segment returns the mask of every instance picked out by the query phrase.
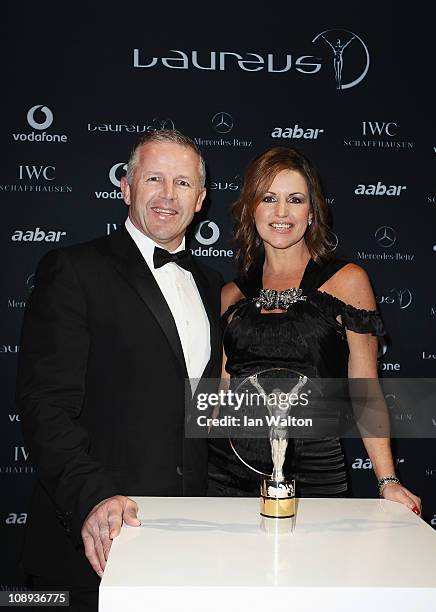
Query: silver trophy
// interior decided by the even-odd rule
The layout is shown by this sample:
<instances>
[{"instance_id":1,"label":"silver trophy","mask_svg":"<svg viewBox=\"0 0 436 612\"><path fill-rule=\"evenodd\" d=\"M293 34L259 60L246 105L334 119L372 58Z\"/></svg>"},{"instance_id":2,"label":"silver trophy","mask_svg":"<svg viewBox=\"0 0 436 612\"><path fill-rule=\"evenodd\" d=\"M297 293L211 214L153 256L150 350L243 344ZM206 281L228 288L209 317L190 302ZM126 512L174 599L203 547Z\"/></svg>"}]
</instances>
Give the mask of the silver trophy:
<instances>
[{"instance_id":1,"label":"silver trophy","mask_svg":"<svg viewBox=\"0 0 436 612\"><path fill-rule=\"evenodd\" d=\"M244 390L248 397L254 397L249 395L250 387L254 392L257 400L261 399L265 410L265 418L267 422L272 464L272 472L268 473L255 468L243 457L234 440L230 439L231 446L239 459L249 468L262 476L261 484L260 513L262 518L261 525L266 532L292 532L295 524L295 481L286 479L283 470L288 444L290 413L295 402L309 379L305 376L283 368L276 369L259 372L251 375L238 385L237 390ZM251 400L250 407L252 414L259 413L259 400L256 404L257 410L253 410L253 403Z\"/></svg>"}]
</instances>

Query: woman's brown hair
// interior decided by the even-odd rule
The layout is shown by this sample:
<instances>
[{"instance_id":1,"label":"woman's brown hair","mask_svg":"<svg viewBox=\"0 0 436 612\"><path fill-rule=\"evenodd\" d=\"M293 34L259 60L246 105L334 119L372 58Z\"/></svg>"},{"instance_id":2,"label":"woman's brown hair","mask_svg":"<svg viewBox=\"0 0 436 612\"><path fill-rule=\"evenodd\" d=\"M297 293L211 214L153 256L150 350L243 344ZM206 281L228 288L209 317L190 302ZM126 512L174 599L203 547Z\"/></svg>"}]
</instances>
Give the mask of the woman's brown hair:
<instances>
[{"instance_id":1,"label":"woman's brown hair","mask_svg":"<svg viewBox=\"0 0 436 612\"><path fill-rule=\"evenodd\" d=\"M268 149L251 161L245 172L239 198L232 206L232 212L235 224L236 255L241 273L247 273L263 250L263 244L256 230L254 213L263 196L268 190L277 174L283 170L294 170L300 173L306 181L308 187L312 220L305 233L305 240L312 258L317 262L328 259L331 255L331 244L329 240L330 227L328 206L323 195L320 178L316 169L312 162L296 149L280 146Z\"/></svg>"}]
</instances>

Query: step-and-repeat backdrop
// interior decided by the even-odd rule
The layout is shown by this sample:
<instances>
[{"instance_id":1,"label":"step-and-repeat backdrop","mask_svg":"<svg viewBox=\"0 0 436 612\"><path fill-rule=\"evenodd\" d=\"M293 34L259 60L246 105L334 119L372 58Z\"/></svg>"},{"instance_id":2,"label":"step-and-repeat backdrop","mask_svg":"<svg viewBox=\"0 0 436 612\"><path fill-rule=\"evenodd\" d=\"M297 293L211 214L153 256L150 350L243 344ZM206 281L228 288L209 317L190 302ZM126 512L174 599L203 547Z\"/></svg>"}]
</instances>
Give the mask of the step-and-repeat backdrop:
<instances>
[{"instance_id":1,"label":"step-and-repeat backdrop","mask_svg":"<svg viewBox=\"0 0 436 612\"><path fill-rule=\"evenodd\" d=\"M13 399L21 320L39 259L48 250L107 234L124 221L127 212L119 188L130 149L138 136L157 129L176 127L193 138L203 151L208 167L208 203L192 227L190 246L195 254L230 280L235 271L229 207L237 196L246 163L267 147L278 144L297 147L315 161L320 170L333 219L332 240L338 253L368 270L390 337L380 356L380 375L391 377L433 377L436 370L436 297L434 281L436 250L436 190L434 182L436 140L430 128L431 56L419 47L426 41L423 15L419 30L412 26L410 14L395 15L389 2L346 7L346 3L316 3L305 9L286 2L275 8L249 3L179 7L176 15L168 8L91 2L86 12L72 14L45 2L29 7L14 6L2 36L3 113L0 128L3 157L0 172L2 250L0 355L2 392L0 438L1 541L0 588L21 588L25 580L18 563L36 469L21 438L19 418ZM401 439L393 442L397 470L404 483L423 498L425 520L436 528L436 454L434 440ZM346 449L354 496L376 496L376 481L361 441L347 440ZM395 417L407 421L412 416L404 406ZM427 428L436 428L436 411Z\"/></svg>"}]
</instances>

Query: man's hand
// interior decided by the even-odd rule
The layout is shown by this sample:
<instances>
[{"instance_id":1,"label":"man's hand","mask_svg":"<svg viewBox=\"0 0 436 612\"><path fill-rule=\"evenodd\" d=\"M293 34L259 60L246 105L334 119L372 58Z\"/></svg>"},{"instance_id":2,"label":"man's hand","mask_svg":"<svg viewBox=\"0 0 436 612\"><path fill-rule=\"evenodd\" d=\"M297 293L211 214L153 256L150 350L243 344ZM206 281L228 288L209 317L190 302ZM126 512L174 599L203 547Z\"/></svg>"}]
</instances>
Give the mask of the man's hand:
<instances>
[{"instance_id":1,"label":"man's hand","mask_svg":"<svg viewBox=\"0 0 436 612\"><path fill-rule=\"evenodd\" d=\"M138 508L137 503L125 496L118 495L101 501L90 512L84 522L81 532L85 550L85 554L92 567L101 579L104 570L113 539L120 533L121 526L123 521L130 526L139 526L140 522L137 516Z\"/></svg>"}]
</instances>

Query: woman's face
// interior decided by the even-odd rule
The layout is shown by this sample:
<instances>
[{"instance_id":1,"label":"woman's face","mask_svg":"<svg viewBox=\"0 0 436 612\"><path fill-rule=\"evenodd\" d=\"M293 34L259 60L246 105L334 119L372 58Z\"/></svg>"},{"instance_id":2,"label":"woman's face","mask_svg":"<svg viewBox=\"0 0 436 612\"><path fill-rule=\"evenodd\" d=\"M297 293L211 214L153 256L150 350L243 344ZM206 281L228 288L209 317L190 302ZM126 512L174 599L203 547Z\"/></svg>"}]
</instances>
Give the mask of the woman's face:
<instances>
[{"instance_id":1,"label":"woman's face","mask_svg":"<svg viewBox=\"0 0 436 612\"><path fill-rule=\"evenodd\" d=\"M285 169L279 172L274 179L268 190L263 196L255 211L254 215L257 232L263 241L275 248L282 249L288 248L302 240L306 231L308 222L311 217L308 186L303 176L298 171Z\"/></svg>"}]
</instances>

